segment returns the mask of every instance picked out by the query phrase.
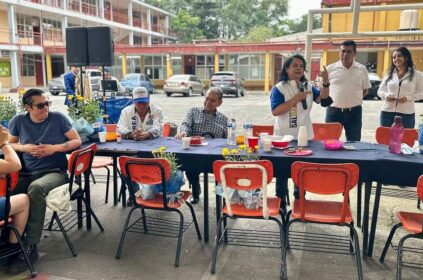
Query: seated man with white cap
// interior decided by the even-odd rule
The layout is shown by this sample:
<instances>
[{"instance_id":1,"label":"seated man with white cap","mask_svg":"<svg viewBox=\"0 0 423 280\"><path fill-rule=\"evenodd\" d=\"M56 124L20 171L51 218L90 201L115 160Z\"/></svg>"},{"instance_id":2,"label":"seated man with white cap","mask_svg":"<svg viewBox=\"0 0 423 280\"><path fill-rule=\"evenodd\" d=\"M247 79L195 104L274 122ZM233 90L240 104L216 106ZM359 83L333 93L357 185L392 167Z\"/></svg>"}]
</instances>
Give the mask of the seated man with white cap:
<instances>
[{"instance_id":1,"label":"seated man with white cap","mask_svg":"<svg viewBox=\"0 0 423 280\"><path fill-rule=\"evenodd\" d=\"M147 89L144 87L137 87L133 89L133 104L123 109L120 116L117 126L119 131L124 139L145 140L143 139L155 138L161 135L163 122L163 114L160 107L150 104L150 98Z\"/></svg>"}]
</instances>

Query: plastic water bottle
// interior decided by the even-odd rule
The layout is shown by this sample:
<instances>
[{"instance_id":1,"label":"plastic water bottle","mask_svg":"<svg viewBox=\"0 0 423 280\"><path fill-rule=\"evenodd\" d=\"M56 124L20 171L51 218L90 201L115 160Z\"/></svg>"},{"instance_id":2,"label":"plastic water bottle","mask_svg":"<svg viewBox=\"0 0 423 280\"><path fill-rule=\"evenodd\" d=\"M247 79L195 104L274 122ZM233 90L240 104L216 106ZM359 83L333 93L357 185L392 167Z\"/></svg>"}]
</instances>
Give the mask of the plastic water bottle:
<instances>
[{"instance_id":1,"label":"plastic water bottle","mask_svg":"<svg viewBox=\"0 0 423 280\"><path fill-rule=\"evenodd\" d=\"M236 131L235 133L236 127L236 123L235 119L229 119L227 125L227 144L230 145L236 145Z\"/></svg>"},{"instance_id":2,"label":"plastic water bottle","mask_svg":"<svg viewBox=\"0 0 423 280\"><path fill-rule=\"evenodd\" d=\"M423 115L420 115L420 123L419 136L418 140L419 144L419 146L423 146Z\"/></svg>"},{"instance_id":3,"label":"plastic water bottle","mask_svg":"<svg viewBox=\"0 0 423 280\"><path fill-rule=\"evenodd\" d=\"M403 136L404 130L404 128L402 122L402 117L398 116L395 116L393 125L391 127L391 136L389 144L389 150L390 152L395 154L399 154L401 150L401 141Z\"/></svg>"},{"instance_id":4,"label":"plastic water bottle","mask_svg":"<svg viewBox=\"0 0 423 280\"><path fill-rule=\"evenodd\" d=\"M248 145L248 137L253 136L252 133L252 124L248 122L246 122L243 127L244 129L244 133L245 137L244 144L247 145Z\"/></svg>"}]
</instances>

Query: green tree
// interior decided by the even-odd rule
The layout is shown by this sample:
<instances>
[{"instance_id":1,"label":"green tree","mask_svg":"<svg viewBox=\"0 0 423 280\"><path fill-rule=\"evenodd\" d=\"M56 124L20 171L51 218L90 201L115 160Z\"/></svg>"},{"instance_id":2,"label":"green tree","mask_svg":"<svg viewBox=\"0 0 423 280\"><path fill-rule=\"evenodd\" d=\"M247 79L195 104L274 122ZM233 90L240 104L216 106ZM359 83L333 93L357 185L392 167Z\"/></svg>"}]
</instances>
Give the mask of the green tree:
<instances>
[{"instance_id":1,"label":"green tree","mask_svg":"<svg viewBox=\"0 0 423 280\"><path fill-rule=\"evenodd\" d=\"M245 38L240 41L244 42L263 42L267 40L268 39L273 37L273 32L272 28L265 26L257 26L259 27L254 27L251 29L250 30L248 34Z\"/></svg>"},{"instance_id":2,"label":"green tree","mask_svg":"<svg viewBox=\"0 0 423 280\"><path fill-rule=\"evenodd\" d=\"M178 38L180 43L191 43L195 39L203 38L203 34L201 29L199 27L201 21L199 17L195 17L191 16L187 10L180 10L177 16L172 18L171 22L171 26L172 30Z\"/></svg>"}]
</instances>

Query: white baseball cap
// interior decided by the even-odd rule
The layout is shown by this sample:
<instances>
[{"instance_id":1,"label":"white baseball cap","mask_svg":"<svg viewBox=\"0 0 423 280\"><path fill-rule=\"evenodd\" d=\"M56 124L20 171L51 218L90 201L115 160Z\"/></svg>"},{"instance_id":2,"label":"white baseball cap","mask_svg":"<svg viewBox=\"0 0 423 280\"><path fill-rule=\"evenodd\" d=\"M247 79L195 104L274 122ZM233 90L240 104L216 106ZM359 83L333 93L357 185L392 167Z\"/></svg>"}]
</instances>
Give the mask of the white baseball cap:
<instances>
[{"instance_id":1,"label":"white baseball cap","mask_svg":"<svg viewBox=\"0 0 423 280\"><path fill-rule=\"evenodd\" d=\"M150 101L149 94L146 88L144 87L137 87L132 90L133 99L133 103L141 103L139 102L149 103Z\"/></svg>"}]
</instances>

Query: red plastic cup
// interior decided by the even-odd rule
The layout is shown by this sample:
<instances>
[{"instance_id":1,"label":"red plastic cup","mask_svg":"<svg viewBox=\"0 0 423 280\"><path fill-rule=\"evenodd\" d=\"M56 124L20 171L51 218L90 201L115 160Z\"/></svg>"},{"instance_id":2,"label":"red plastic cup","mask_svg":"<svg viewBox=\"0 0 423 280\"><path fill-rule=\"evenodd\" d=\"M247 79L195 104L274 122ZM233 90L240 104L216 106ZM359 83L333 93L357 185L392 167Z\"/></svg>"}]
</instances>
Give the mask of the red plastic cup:
<instances>
[{"instance_id":1,"label":"red plastic cup","mask_svg":"<svg viewBox=\"0 0 423 280\"><path fill-rule=\"evenodd\" d=\"M248 146L251 148L253 148L258 145L259 137L251 136L250 136L247 138L248 142Z\"/></svg>"}]
</instances>

